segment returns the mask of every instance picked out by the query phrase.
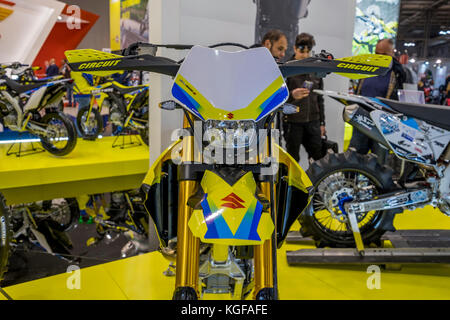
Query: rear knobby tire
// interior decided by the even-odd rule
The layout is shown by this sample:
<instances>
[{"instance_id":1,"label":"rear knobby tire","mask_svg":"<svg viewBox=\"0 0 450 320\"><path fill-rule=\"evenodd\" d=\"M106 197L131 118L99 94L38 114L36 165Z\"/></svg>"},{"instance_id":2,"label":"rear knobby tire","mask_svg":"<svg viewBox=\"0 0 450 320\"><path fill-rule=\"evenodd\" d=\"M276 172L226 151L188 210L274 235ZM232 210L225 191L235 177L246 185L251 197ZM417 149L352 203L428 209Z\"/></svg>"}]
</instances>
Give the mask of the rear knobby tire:
<instances>
[{"instance_id":1,"label":"rear knobby tire","mask_svg":"<svg viewBox=\"0 0 450 320\"><path fill-rule=\"evenodd\" d=\"M338 172L357 172L367 177L376 187L378 194L386 193L395 190L395 185L392 179L393 170L388 167L379 165L376 156L372 154L366 155L362 155L352 151L337 154L332 153L319 160L312 163L307 171L307 173L315 189L315 197L319 196L316 192L319 185L325 178ZM315 217L314 208L314 197L308 208L300 215L299 220L301 226L300 233L305 237L312 237L318 247L355 247L355 242L352 234L350 230L340 232L333 232L324 227ZM375 211L373 220L369 222L360 229L363 242L367 245L373 244L380 245L380 237L387 231L396 231L392 223L396 213L402 212L402 209L391 209L393 210Z\"/></svg>"}]
</instances>

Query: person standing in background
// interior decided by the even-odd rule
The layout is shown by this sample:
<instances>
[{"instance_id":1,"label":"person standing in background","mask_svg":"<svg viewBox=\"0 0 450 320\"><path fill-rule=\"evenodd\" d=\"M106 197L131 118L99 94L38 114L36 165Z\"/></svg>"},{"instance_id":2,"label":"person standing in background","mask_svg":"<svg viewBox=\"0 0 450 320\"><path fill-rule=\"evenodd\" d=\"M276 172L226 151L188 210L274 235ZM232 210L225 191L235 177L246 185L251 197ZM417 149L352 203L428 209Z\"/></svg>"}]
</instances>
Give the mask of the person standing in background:
<instances>
[{"instance_id":1,"label":"person standing in background","mask_svg":"<svg viewBox=\"0 0 450 320\"><path fill-rule=\"evenodd\" d=\"M287 102L299 107L299 112L291 115L285 115L283 120L284 136L288 153L298 162L300 158L300 146L304 145L309 157L315 160L322 158L322 141L321 137L326 135L324 108L324 100L322 96L312 92L316 89L323 89L323 83L322 79L309 74L288 77L286 82L290 93ZM301 33L296 37L293 60L301 60L310 57L312 49L315 45L314 37L310 34L306 33Z\"/></svg>"},{"instance_id":2,"label":"person standing in background","mask_svg":"<svg viewBox=\"0 0 450 320\"><path fill-rule=\"evenodd\" d=\"M65 59L63 59L61 63L60 74L66 79L70 79L71 77L71 70L67 60ZM68 106L71 107L75 107L73 99L73 86L70 84L68 84L67 87L66 95L68 100Z\"/></svg>"},{"instance_id":3,"label":"person standing in background","mask_svg":"<svg viewBox=\"0 0 450 320\"><path fill-rule=\"evenodd\" d=\"M59 69L55 62L55 60L53 57L50 61L49 65L46 70L46 76L49 77L57 76L59 73Z\"/></svg>"},{"instance_id":4,"label":"person standing in background","mask_svg":"<svg viewBox=\"0 0 450 320\"><path fill-rule=\"evenodd\" d=\"M278 63L283 57L284 57L288 46L288 42L286 37L282 31L274 29L267 32L264 36L261 43L253 45L249 48L263 47L267 48Z\"/></svg>"},{"instance_id":5,"label":"person standing in background","mask_svg":"<svg viewBox=\"0 0 450 320\"><path fill-rule=\"evenodd\" d=\"M356 94L368 97L382 97L390 99L398 100L398 95L397 90L402 88L406 78L406 74L402 66L394 57L394 43L392 39L383 39L377 42L375 54L386 55L393 57L392 69L385 75L364 79L359 82L357 89ZM382 148L378 143L357 130L353 130L353 134L348 148L352 148L361 154L366 154L370 151L378 156L380 163L384 163L386 156L386 149Z\"/></svg>"}]
</instances>

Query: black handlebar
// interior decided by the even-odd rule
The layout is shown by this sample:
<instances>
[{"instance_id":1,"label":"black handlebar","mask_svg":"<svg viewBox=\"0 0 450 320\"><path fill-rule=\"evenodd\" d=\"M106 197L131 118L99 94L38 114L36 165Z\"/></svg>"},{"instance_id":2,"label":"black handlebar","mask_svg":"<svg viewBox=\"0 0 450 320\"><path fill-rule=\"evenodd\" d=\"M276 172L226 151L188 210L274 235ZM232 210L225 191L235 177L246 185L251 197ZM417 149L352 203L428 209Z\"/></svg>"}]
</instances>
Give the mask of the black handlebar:
<instances>
[{"instance_id":1,"label":"black handlebar","mask_svg":"<svg viewBox=\"0 0 450 320\"><path fill-rule=\"evenodd\" d=\"M9 68L13 69L17 69L21 67L29 67L29 65L27 64L23 64L19 62L14 62L9 65L2 65L2 69L6 69Z\"/></svg>"},{"instance_id":2,"label":"black handlebar","mask_svg":"<svg viewBox=\"0 0 450 320\"><path fill-rule=\"evenodd\" d=\"M153 72L167 75L172 77L176 75L184 59L177 61L168 58L156 56L157 48L169 48L179 50L186 50L191 49L194 45L158 45L138 42L119 52L124 57L118 57L102 61L114 61L113 65L104 66L96 67L98 66L86 67L84 62L73 63L69 64L74 71L132 71L136 70ZM305 74L314 74L319 77L324 77L328 74L334 72L338 73L372 75L373 76L384 75L389 71L390 67L375 67L361 63L350 61L335 60L332 54L323 50L318 54L302 60L293 60L278 65L281 73L284 78L296 75ZM245 49L250 49L247 47L237 43L219 43L208 47L213 48L224 46L236 46ZM82 70L78 68L84 63Z\"/></svg>"},{"instance_id":3,"label":"black handlebar","mask_svg":"<svg viewBox=\"0 0 450 320\"><path fill-rule=\"evenodd\" d=\"M124 56L131 56L143 54L144 53L139 51L147 51L146 54L156 55L157 49L160 48L164 48L178 50L189 50L195 45L171 44L154 44L141 42L137 42L132 44L126 48L122 50L113 51L112 53L117 54ZM249 47L239 43L227 42L222 43L218 43L213 45L207 46L210 48L214 48L226 46L233 46L238 47L244 49L249 49Z\"/></svg>"}]
</instances>

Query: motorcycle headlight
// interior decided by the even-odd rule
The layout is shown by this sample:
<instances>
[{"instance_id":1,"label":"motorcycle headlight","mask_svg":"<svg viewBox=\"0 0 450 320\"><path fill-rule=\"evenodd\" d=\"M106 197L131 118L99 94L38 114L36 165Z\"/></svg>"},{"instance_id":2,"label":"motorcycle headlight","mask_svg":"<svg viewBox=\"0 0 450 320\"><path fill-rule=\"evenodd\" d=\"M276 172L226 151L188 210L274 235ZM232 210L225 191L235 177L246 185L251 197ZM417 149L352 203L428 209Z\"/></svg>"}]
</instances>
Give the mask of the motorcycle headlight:
<instances>
[{"instance_id":1,"label":"motorcycle headlight","mask_svg":"<svg viewBox=\"0 0 450 320\"><path fill-rule=\"evenodd\" d=\"M211 146L226 148L244 148L253 144L256 140L256 126L255 122L251 120L235 121L213 120L207 120L204 125L204 129L206 140L209 141Z\"/></svg>"}]
</instances>

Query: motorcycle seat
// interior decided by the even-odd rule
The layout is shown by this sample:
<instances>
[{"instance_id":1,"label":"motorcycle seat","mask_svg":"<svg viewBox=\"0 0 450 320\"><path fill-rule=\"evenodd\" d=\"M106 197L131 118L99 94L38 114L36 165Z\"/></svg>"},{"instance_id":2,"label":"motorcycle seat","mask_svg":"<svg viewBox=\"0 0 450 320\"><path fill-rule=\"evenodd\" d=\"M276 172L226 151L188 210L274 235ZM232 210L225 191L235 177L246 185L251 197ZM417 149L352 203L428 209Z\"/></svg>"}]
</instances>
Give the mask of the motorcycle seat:
<instances>
[{"instance_id":1,"label":"motorcycle seat","mask_svg":"<svg viewBox=\"0 0 450 320\"><path fill-rule=\"evenodd\" d=\"M13 80L7 78L6 80L6 84L13 90L19 94L38 88L43 86L43 83L35 83L31 84L23 85Z\"/></svg>"},{"instance_id":2,"label":"motorcycle seat","mask_svg":"<svg viewBox=\"0 0 450 320\"><path fill-rule=\"evenodd\" d=\"M63 78L60 76L56 76L54 77L38 79L34 79L33 81L29 81L29 83L36 83L44 84L52 82L53 81L60 80Z\"/></svg>"},{"instance_id":3,"label":"motorcycle seat","mask_svg":"<svg viewBox=\"0 0 450 320\"><path fill-rule=\"evenodd\" d=\"M399 113L419 119L428 122L428 123L436 126L450 131L450 108L448 107L436 105L411 103L401 102L393 100L382 98L377 98L381 101L386 104Z\"/></svg>"}]
</instances>

